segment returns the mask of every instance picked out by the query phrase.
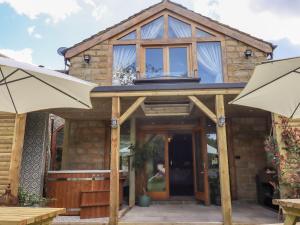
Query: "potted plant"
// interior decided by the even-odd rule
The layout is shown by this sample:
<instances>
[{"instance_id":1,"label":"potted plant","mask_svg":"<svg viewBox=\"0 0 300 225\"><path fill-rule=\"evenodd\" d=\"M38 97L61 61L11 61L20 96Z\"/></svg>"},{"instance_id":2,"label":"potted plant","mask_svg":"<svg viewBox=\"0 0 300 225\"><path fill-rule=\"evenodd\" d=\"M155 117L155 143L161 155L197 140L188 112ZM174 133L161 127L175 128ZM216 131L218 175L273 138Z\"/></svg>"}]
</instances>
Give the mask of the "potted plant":
<instances>
[{"instance_id":1,"label":"potted plant","mask_svg":"<svg viewBox=\"0 0 300 225\"><path fill-rule=\"evenodd\" d=\"M49 199L39 196L35 194L32 194L26 191L22 188L20 186L18 193L18 195L19 205L23 207L42 207L46 205L49 200Z\"/></svg>"}]
</instances>

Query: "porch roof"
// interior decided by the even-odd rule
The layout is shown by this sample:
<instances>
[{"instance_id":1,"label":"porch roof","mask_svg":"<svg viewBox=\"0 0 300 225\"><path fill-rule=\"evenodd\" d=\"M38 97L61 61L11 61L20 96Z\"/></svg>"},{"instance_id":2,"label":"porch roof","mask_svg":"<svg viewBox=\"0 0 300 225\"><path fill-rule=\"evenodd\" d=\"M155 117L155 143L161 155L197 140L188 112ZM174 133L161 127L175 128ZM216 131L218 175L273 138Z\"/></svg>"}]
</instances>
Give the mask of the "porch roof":
<instances>
[{"instance_id":1,"label":"porch roof","mask_svg":"<svg viewBox=\"0 0 300 225\"><path fill-rule=\"evenodd\" d=\"M237 94L245 87L246 83L218 83L212 84L190 83L186 83L164 83L146 84L142 84L123 86L99 86L93 89L91 95L93 97L102 97L125 96L169 96L167 95L174 96L191 95L220 94Z\"/></svg>"}]
</instances>

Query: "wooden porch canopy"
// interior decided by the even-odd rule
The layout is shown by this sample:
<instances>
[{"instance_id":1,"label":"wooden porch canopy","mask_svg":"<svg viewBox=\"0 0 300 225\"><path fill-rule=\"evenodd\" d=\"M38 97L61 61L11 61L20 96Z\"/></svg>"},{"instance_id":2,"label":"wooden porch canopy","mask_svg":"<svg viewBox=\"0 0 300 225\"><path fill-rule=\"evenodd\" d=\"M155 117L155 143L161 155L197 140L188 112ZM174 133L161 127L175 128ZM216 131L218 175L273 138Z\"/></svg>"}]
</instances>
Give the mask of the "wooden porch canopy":
<instances>
[{"instance_id":1,"label":"wooden porch canopy","mask_svg":"<svg viewBox=\"0 0 300 225\"><path fill-rule=\"evenodd\" d=\"M230 192L230 183L228 162L226 133L224 101L224 95L238 95L242 89L246 85L243 83L203 84L195 83L178 83L176 84L149 84L126 86L103 86L95 88L91 94L91 98L112 98L112 110L111 119L112 123L111 140L111 157L110 192L110 213L109 224L114 225L118 224L119 198L118 194L119 192L119 158L120 136L120 127L135 111L145 100L148 97L175 96L185 96L200 110L213 121L216 123L217 136L219 160L219 164L220 184L223 220L225 225L232 225L231 197ZM213 111L206 106L197 96L203 96L206 95L215 96L215 110ZM137 97L136 101L121 115L121 99L128 97ZM134 189L130 188L130 195L135 195L134 194ZM134 201L132 196L129 198Z\"/></svg>"}]
</instances>

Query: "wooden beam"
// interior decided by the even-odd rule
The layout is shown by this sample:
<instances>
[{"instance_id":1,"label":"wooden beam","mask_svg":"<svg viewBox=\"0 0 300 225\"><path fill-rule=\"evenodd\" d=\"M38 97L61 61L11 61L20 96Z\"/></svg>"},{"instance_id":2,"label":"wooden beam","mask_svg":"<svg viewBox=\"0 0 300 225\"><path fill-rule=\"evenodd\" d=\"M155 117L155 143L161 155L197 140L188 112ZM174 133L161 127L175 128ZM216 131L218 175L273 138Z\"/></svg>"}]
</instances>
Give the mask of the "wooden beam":
<instances>
[{"instance_id":1,"label":"wooden beam","mask_svg":"<svg viewBox=\"0 0 300 225\"><path fill-rule=\"evenodd\" d=\"M132 116L132 112L133 114L137 108L143 103L146 97L139 97L126 111L126 112L122 114L122 115L119 119L119 124L122 125L126 120L127 119L128 119L131 114Z\"/></svg>"},{"instance_id":2,"label":"wooden beam","mask_svg":"<svg viewBox=\"0 0 300 225\"><path fill-rule=\"evenodd\" d=\"M135 175L134 160L134 156L132 151L131 154L129 158L129 207L133 207L135 204ZM136 118L131 118L130 123L130 142L132 145L136 145Z\"/></svg>"},{"instance_id":3,"label":"wooden beam","mask_svg":"<svg viewBox=\"0 0 300 225\"><path fill-rule=\"evenodd\" d=\"M151 96L179 96L208 95L238 95L242 90L242 88L231 88L229 89L209 89L187 90L163 90L141 91L122 91L114 92L116 91L106 92L93 92L91 93L91 97L95 98L116 97L138 97L142 96L146 97Z\"/></svg>"},{"instance_id":4,"label":"wooden beam","mask_svg":"<svg viewBox=\"0 0 300 225\"><path fill-rule=\"evenodd\" d=\"M194 96L188 96L188 97L198 108L214 122L217 123L217 118L215 114L202 102L196 97Z\"/></svg>"},{"instance_id":5,"label":"wooden beam","mask_svg":"<svg viewBox=\"0 0 300 225\"><path fill-rule=\"evenodd\" d=\"M18 192L20 176L20 173L21 165L23 148L25 131L26 123L26 119L27 115L25 114L19 114L21 115L16 115L15 121L15 125L13 141L11 156L11 159L9 172L10 182L12 193L15 196L17 196Z\"/></svg>"},{"instance_id":6,"label":"wooden beam","mask_svg":"<svg viewBox=\"0 0 300 225\"><path fill-rule=\"evenodd\" d=\"M117 125L116 127L112 127L111 132L111 153L110 174L110 201L109 220L109 224L112 225L117 225L118 223L119 200L119 159L120 137L120 126L119 122L120 114L120 98L118 97L113 97L112 100L112 120L117 120Z\"/></svg>"},{"instance_id":7,"label":"wooden beam","mask_svg":"<svg viewBox=\"0 0 300 225\"><path fill-rule=\"evenodd\" d=\"M226 129L226 125L224 124L222 125L217 123L217 139L219 159L219 169L220 183L221 197L222 209L223 219L224 225L232 225L232 209L231 204L230 183L229 172L228 159L227 146ZM222 95L216 95L216 101L215 105L216 109L216 114L217 118L225 117L224 100L224 96Z\"/></svg>"}]
</instances>

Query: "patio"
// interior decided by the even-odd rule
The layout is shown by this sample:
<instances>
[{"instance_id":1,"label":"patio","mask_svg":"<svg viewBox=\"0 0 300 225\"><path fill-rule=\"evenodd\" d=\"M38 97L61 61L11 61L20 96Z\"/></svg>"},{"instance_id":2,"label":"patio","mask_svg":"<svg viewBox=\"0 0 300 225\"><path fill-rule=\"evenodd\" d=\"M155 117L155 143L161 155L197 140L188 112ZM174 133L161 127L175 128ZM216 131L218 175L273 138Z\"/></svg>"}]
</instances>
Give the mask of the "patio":
<instances>
[{"instance_id":1,"label":"patio","mask_svg":"<svg viewBox=\"0 0 300 225\"><path fill-rule=\"evenodd\" d=\"M222 224L222 215L220 206L204 206L191 203L185 204L153 204L148 208L135 206L121 217L119 224L128 224L132 225L145 224L153 224L157 225L162 224L181 224L190 225L188 224L199 225L208 224L213 225ZM277 213L253 203L237 202L233 202L233 224L274 224L279 223ZM72 225L70 224L79 225L104 225L108 224L108 218L88 219L84 219L80 220L79 217L66 217L60 216L54 220L53 225Z\"/></svg>"}]
</instances>

